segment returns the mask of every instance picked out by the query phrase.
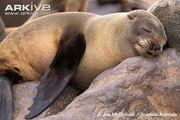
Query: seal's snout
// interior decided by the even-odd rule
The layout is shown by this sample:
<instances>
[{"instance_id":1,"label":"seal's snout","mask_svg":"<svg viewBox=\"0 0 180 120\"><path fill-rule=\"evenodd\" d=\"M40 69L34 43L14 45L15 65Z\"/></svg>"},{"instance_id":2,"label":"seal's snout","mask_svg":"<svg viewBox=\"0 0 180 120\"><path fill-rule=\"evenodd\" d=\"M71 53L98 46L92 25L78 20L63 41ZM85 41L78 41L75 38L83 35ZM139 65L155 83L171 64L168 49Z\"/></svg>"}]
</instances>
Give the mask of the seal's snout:
<instances>
[{"instance_id":1,"label":"seal's snout","mask_svg":"<svg viewBox=\"0 0 180 120\"><path fill-rule=\"evenodd\" d=\"M161 43L157 41L157 43L155 39L144 38L140 38L140 39L136 47L137 52L138 51L141 51L142 55L141 53L142 56L150 58L153 57L157 56L161 54L163 50L163 46L160 44ZM142 52L143 51L145 52Z\"/></svg>"},{"instance_id":2,"label":"seal's snout","mask_svg":"<svg viewBox=\"0 0 180 120\"><path fill-rule=\"evenodd\" d=\"M147 53L148 54L152 57L157 56L162 53L162 48L159 44L155 44L152 49L153 50L148 50Z\"/></svg>"}]
</instances>

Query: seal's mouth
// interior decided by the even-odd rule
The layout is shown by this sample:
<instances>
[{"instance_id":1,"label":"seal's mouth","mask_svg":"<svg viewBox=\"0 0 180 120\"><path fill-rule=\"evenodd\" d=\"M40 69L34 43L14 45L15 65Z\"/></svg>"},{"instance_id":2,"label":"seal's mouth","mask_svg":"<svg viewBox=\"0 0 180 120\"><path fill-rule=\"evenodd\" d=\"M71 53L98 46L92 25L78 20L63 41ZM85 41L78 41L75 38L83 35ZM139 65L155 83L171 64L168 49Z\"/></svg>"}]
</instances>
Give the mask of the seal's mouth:
<instances>
[{"instance_id":1,"label":"seal's mouth","mask_svg":"<svg viewBox=\"0 0 180 120\"><path fill-rule=\"evenodd\" d=\"M143 49L144 49L148 57L153 57L159 55L161 52L162 54L162 47L158 44L153 43L150 39L140 39L138 45Z\"/></svg>"},{"instance_id":2,"label":"seal's mouth","mask_svg":"<svg viewBox=\"0 0 180 120\"><path fill-rule=\"evenodd\" d=\"M148 55L148 57L154 57L160 55L152 51L146 51L146 52Z\"/></svg>"}]
</instances>

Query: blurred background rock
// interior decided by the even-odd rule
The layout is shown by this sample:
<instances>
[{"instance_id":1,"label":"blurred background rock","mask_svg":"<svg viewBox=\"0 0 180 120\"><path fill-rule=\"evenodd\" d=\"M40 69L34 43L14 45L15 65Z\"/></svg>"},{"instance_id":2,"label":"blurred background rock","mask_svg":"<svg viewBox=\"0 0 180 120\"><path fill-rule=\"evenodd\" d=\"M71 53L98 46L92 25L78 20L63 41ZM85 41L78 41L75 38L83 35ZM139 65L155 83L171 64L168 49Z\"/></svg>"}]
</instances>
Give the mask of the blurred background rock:
<instances>
[{"instance_id":1,"label":"blurred background rock","mask_svg":"<svg viewBox=\"0 0 180 120\"><path fill-rule=\"evenodd\" d=\"M145 10L152 4L158 0L87 0L87 8L85 9L76 9L74 5L75 4L78 4L78 2L83 5L85 0L58 0L58 4L59 2L63 3L67 2L67 3L69 6L70 4L69 9L64 9L64 11L85 11L102 15L119 12L122 11L129 11L139 9L145 9ZM5 24L6 27L14 27L22 25L25 21L27 21L30 16L31 15L5 15L4 12L5 9L8 4L12 5L17 4L30 4L32 1L37 6L40 1L40 0L1 0L0 3L0 15ZM46 3L43 1L50 1L57 2L56 0L41 0L41 2L42 3ZM51 4L50 3L51 7L55 7L58 5L56 4ZM60 10L56 12L62 12L62 10ZM68 7L67 5L66 7ZM74 1L74 4L73 3Z\"/></svg>"}]
</instances>

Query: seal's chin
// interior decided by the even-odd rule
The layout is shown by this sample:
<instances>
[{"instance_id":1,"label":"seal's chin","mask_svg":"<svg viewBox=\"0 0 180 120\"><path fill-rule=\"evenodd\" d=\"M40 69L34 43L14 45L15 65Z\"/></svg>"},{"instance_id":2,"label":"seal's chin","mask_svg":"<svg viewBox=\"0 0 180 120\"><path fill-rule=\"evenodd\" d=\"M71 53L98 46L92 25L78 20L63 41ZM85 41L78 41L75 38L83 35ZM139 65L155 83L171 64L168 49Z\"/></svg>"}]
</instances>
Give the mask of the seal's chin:
<instances>
[{"instance_id":1,"label":"seal's chin","mask_svg":"<svg viewBox=\"0 0 180 120\"><path fill-rule=\"evenodd\" d=\"M150 50L148 51L147 49L146 53L149 55L147 56L154 57L159 55L163 52L161 51L156 51Z\"/></svg>"},{"instance_id":2,"label":"seal's chin","mask_svg":"<svg viewBox=\"0 0 180 120\"><path fill-rule=\"evenodd\" d=\"M147 56L147 57L151 58L158 55L155 54L155 52L146 50Z\"/></svg>"}]
</instances>

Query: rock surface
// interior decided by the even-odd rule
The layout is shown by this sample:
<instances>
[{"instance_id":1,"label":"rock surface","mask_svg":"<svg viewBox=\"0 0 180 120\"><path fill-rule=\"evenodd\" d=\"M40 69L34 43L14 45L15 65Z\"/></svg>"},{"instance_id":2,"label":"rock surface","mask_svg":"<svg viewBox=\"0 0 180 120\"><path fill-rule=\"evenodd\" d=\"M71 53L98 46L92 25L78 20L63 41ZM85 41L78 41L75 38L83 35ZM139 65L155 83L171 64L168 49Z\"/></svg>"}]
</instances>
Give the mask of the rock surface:
<instances>
[{"instance_id":1,"label":"rock surface","mask_svg":"<svg viewBox=\"0 0 180 120\"><path fill-rule=\"evenodd\" d=\"M162 23L163 24L168 38L168 42L171 47L175 48L180 52L180 21L180 1L178 0L161 0L151 6L148 10L150 12L156 16Z\"/></svg>"},{"instance_id":2,"label":"rock surface","mask_svg":"<svg viewBox=\"0 0 180 120\"><path fill-rule=\"evenodd\" d=\"M1 18L0 16L0 43L6 36L4 23Z\"/></svg>"},{"instance_id":3,"label":"rock surface","mask_svg":"<svg viewBox=\"0 0 180 120\"><path fill-rule=\"evenodd\" d=\"M37 81L35 82L28 82L16 85L13 86L14 102L14 113L13 120L25 120L24 117L29 113L28 109L31 105L33 101L33 99L37 92L37 89L36 89L39 84L39 82ZM56 114L64 109L76 96L80 94L80 91L70 86L67 86L63 92L58 98L48 109L38 116L31 120L38 120L45 117Z\"/></svg>"},{"instance_id":4,"label":"rock surface","mask_svg":"<svg viewBox=\"0 0 180 120\"><path fill-rule=\"evenodd\" d=\"M117 66L104 72L97 77L86 91L79 96L75 98L71 104L66 107L66 109L56 115L50 116L40 120L111 120L129 120L133 118L140 120L180 120L180 54L174 49L169 49L164 51L162 55L156 58L148 59L141 57L136 57L128 59L123 62Z\"/></svg>"}]
</instances>

